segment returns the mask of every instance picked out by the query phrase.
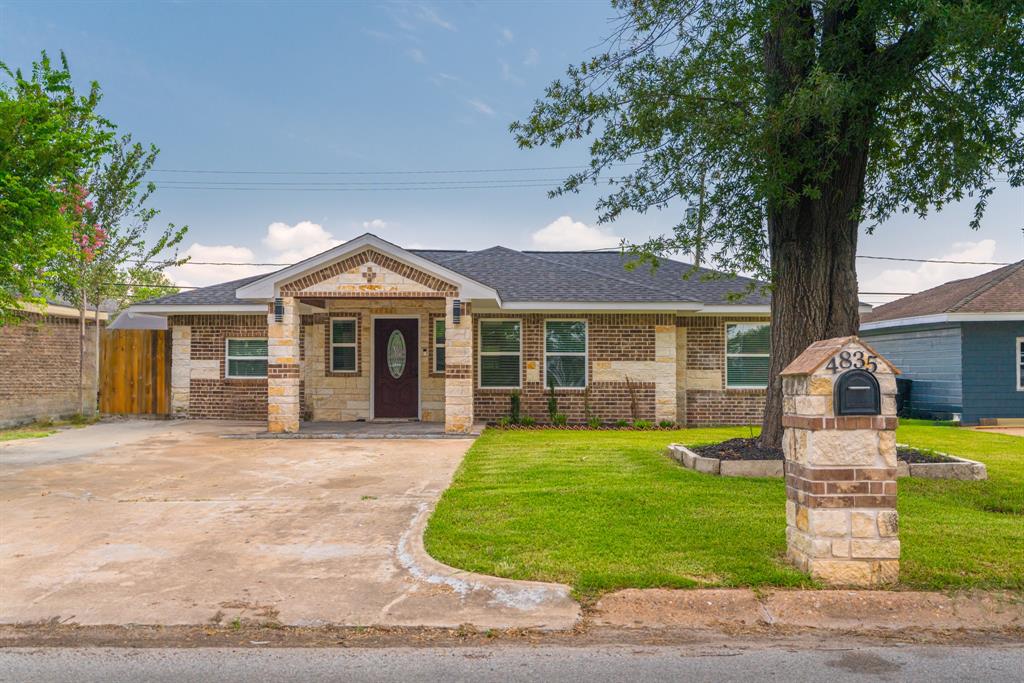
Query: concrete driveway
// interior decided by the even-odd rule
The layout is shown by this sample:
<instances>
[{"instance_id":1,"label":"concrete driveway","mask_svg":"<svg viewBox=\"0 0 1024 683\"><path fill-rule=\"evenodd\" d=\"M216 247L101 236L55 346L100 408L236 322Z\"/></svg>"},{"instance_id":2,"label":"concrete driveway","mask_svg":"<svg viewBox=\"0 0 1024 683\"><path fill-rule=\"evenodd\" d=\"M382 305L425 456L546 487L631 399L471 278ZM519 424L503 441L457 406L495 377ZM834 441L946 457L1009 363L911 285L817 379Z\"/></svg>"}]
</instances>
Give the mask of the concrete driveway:
<instances>
[{"instance_id":1,"label":"concrete driveway","mask_svg":"<svg viewBox=\"0 0 1024 683\"><path fill-rule=\"evenodd\" d=\"M568 628L580 613L565 586L504 580L465 573L434 562L422 549L422 528L470 444L470 439L328 440L229 440L220 435L262 429L251 424L215 422L130 422L98 425L0 448L0 623L57 620L83 624L229 624L234 620L288 624L395 625Z\"/></svg>"}]
</instances>

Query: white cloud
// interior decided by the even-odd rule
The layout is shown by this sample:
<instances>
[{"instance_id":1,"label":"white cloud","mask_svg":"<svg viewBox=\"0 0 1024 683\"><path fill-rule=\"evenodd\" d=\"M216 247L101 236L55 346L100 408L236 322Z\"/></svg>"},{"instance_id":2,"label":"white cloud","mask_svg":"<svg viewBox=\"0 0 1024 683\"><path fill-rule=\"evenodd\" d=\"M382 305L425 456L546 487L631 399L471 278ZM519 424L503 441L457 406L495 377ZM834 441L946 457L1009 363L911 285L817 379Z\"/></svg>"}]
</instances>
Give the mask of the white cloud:
<instances>
[{"instance_id":1,"label":"white cloud","mask_svg":"<svg viewBox=\"0 0 1024 683\"><path fill-rule=\"evenodd\" d=\"M420 49L416 48L412 48L407 50L407 54L415 63L425 64L427 60L424 54Z\"/></svg>"},{"instance_id":2,"label":"white cloud","mask_svg":"<svg viewBox=\"0 0 1024 683\"><path fill-rule=\"evenodd\" d=\"M168 268L165 272L173 283L183 286L206 286L272 271L277 268L270 266L258 266L248 265L257 261L253 251L246 247L230 245L206 245L194 242L181 256L189 256L194 263ZM212 264L235 263L242 265L214 265Z\"/></svg>"},{"instance_id":3,"label":"white cloud","mask_svg":"<svg viewBox=\"0 0 1024 683\"><path fill-rule=\"evenodd\" d=\"M363 229L368 230L383 230L388 228L397 226L397 223L386 221L380 218L375 218L368 221L363 221L362 224Z\"/></svg>"},{"instance_id":4,"label":"white cloud","mask_svg":"<svg viewBox=\"0 0 1024 683\"><path fill-rule=\"evenodd\" d=\"M504 27L499 30L500 36L499 45L509 44L514 42L514 34L508 27Z\"/></svg>"},{"instance_id":5,"label":"white cloud","mask_svg":"<svg viewBox=\"0 0 1024 683\"><path fill-rule=\"evenodd\" d=\"M516 84L521 86L524 82L523 79L519 77L512 72L509 64L503 60L498 60L501 68L501 74L502 80Z\"/></svg>"},{"instance_id":6,"label":"white cloud","mask_svg":"<svg viewBox=\"0 0 1024 683\"><path fill-rule=\"evenodd\" d=\"M919 292L955 280L973 277L994 269L993 265L974 265L932 262L909 265L903 268L893 268L884 270L876 276L860 282L860 291L865 292ZM949 252L937 258L941 260L968 261L993 261L996 251L996 241L989 239L976 242L966 242L954 243Z\"/></svg>"},{"instance_id":7,"label":"white cloud","mask_svg":"<svg viewBox=\"0 0 1024 683\"><path fill-rule=\"evenodd\" d=\"M495 112L488 104L476 98L466 99L466 103L479 112L490 116L494 116Z\"/></svg>"},{"instance_id":8,"label":"white cloud","mask_svg":"<svg viewBox=\"0 0 1024 683\"><path fill-rule=\"evenodd\" d=\"M454 24L444 19L433 9L425 5L421 5L417 7L416 13L419 19L425 22L453 32L457 30Z\"/></svg>"},{"instance_id":9,"label":"white cloud","mask_svg":"<svg viewBox=\"0 0 1024 683\"><path fill-rule=\"evenodd\" d=\"M291 226L282 222L276 222L269 225L267 231L267 235L262 241L265 246L277 254L273 261L293 263L327 250L343 242L335 238L320 225L309 221L303 221Z\"/></svg>"},{"instance_id":10,"label":"white cloud","mask_svg":"<svg viewBox=\"0 0 1024 683\"><path fill-rule=\"evenodd\" d=\"M604 229L590 226L580 221L575 221L569 216L562 216L543 228L533 233L531 238L534 246L542 249L553 250L579 250L615 247L620 244L621 239L617 236Z\"/></svg>"},{"instance_id":11,"label":"white cloud","mask_svg":"<svg viewBox=\"0 0 1024 683\"><path fill-rule=\"evenodd\" d=\"M539 51L535 48L529 48L524 58L523 63L526 66L535 66L540 63L540 55Z\"/></svg>"}]
</instances>

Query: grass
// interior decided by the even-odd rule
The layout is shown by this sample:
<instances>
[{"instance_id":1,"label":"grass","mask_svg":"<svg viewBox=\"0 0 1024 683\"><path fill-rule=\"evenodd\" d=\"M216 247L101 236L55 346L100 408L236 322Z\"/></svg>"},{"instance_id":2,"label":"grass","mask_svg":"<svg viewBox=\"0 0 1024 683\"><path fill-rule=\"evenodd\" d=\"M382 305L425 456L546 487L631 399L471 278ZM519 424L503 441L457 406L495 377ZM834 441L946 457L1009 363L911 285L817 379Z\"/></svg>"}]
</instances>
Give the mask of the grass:
<instances>
[{"instance_id":1,"label":"grass","mask_svg":"<svg viewBox=\"0 0 1024 683\"><path fill-rule=\"evenodd\" d=\"M30 423L13 427L0 429L0 442L24 439L47 437L66 427L80 427L95 423L99 418L79 415L75 415L65 420L58 421L46 420L40 420Z\"/></svg>"},{"instance_id":2,"label":"grass","mask_svg":"<svg viewBox=\"0 0 1024 683\"><path fill-rule=\"evenodd\" d=\"M662 454L669 441L698 445L751 435L748 428L711 428L656 432L486 431L471 449L429 523L425 536L427 551L441 561L464 569L511 578L553 581L571 584L581 599L625 587L764 586L813 586L812 581L784 563L785 540L784 487L781 480L720 478L685 470ZM909 421L898 432L899 442L984 461L989 469L989 482L953 482L901 479L899 503L903 549L902 582L905 587L936 589L967 587L1024 589L1024 441L1018 437L969 431Z\"/></svg>"}]
</instances>

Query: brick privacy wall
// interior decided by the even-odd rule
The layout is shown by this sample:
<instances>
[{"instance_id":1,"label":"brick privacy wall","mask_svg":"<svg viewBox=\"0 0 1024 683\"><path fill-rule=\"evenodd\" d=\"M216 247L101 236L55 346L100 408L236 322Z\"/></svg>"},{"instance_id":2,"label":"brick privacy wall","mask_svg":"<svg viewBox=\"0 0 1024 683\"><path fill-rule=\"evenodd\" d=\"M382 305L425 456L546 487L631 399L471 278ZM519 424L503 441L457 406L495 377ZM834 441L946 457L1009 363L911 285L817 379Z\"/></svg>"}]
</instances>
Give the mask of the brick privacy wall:
<instances>
[{"instance_id":1,"label":"brick privacy wall","mask_svg":"<svg viewBox=\"0 0 1024 683\"><path fill-rule=\"evenodd\" d=\"M522 323L522 365L521 414L546 423L549 419L547 408L548 393L543 382L544 345L543 340L544 321L552 319L584 319L588 321L588 375L593 378L593 362L598 361L655 361L655 325L673 325L674 316L662 314L597 314L585 315L563 314L487 314L477 314L474 320L473 345L474 419L492 422L509 414L511 390L479 388L479 320L498 319L519 319ZM592 414L605 422L621 419L632 419L630 395L625 382L590 382L590 405ZM585 421L584 392L578 389L557 389L558 410L571 422ZM635 382L639 419L655 420L655 386L653 382ZM532 362L539 369L539 381L527 381L527 365Z\"/></svg>"},{"instance_id":2,"label":"brick privacy wall","mask_svg":"<svg viewBox=\"0 0 1024 683\"><path fill-rule=\"evenodd\" d=\"M225 377L225 366L226 338L249 337L264 338L268 335L266 315L210 315L170 316L168 325L189 325L191 329L191 358L193 362L211 360L217 361L218 372L216 378L193 376L189 382L190 394L188 417L207 419L242 419L267 420L267 379L229 379Z\"/></svg>"},{"instance_id":3,"label":"brick privacy wall","mask_svg":"<svg viewBox=\"0 0 1024 683\"><path fill-rule=\"evenodd\" d=\"M0 326L0 427L39 419L63 417L81 412L78 398L79 378L79 319L60 316L25 313L19 323ZM87 321L86 352L85 356L86 396L95 397L95 325Z\"/></svg>"},{"instance_id":4,"label":"brick privacy wall","mask_svg":"<svg viewBox=\"0 0 1024 683\"><path fill-rule=\"evenodd\" d=\"M685 364L682 380L685 384L681 388L685 393L685 421L687 426L730 425L759 424L763 418L766 394L765 390L725 389L725 327L727 323L754 322L770 322L768 316L680 316L675 321L677 328L686 328L686 358L676 361ZM711 387L704 383L691 386L691 378L699 372L704 380L712 376L716 386Z\"/></svg>"}]
</instances>

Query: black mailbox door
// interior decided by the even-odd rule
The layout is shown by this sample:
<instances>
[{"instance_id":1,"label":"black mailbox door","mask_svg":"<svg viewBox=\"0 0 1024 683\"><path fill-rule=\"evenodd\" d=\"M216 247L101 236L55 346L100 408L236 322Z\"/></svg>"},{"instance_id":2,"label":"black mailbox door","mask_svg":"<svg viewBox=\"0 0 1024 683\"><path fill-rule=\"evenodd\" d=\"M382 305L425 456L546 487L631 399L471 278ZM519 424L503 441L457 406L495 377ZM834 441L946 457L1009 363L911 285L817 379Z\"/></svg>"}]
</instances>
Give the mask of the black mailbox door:
<instances>
[{"instance_id":1,"label":"black mailbox door","mask_svg":"<svg viewBox=\"0 0 1024 683\"><path fill-rule=\"evenodd\" d=\"M834 405L836 415L880 415L880 389L876 378L869 372L859 369L855 369L842 374L836 382L834 393Z\"/></svg>"}]
</instances>

